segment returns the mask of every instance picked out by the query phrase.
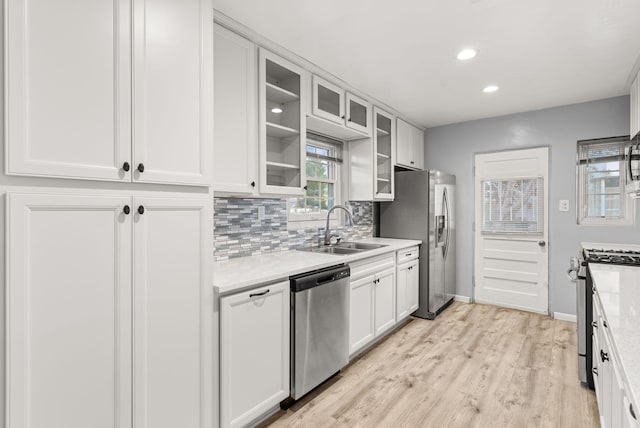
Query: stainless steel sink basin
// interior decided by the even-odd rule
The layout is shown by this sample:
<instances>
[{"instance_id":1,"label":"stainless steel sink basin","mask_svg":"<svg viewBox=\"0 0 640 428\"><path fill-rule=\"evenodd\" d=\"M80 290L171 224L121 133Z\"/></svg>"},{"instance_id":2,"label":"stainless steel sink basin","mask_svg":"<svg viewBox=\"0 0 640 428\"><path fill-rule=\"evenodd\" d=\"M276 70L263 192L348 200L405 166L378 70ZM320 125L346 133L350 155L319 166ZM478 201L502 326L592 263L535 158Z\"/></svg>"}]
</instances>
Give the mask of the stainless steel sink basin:
<instances>
[{"instance_id":1,"label":"stainless steel sink basin","mask_svg":"<svg viewBox=\"0 0 640 428\"><path fill-rule=\"evenodd\" d=\"M349 248L361 250L370 250L384 247L387 245L379 244L364 243L356 242L350 242L346 241L348 242L343 242L336 245L337 247L344 248Z\"/></svg>"},{"instance_id":2,"label":"stainless steel sink basin","mask_svg":"<svg viewBox=\"0 0 640 428\"><path fill-rule=\"evenodd\" d=\"M323 253L331 254L344 255L358 253L379 248L386 246L387 245L353 242L343 242L333 246L324 246L312 248L301 248L298 250L305 251Z\"/></svg>"},{"instance_id":3,"label":"stainless steel sink basin","mask_svg":"<svg viewBox=\"0 0 640 428\"><path fill-rule=\"evenodd\" d=\"M298 250L307 251L321 253L333 254L344 255L361 252L364 250L353 248L345 248L338 246L323 246L325 247L307 248L301 248Z\"/></svg>"}]
</instances>

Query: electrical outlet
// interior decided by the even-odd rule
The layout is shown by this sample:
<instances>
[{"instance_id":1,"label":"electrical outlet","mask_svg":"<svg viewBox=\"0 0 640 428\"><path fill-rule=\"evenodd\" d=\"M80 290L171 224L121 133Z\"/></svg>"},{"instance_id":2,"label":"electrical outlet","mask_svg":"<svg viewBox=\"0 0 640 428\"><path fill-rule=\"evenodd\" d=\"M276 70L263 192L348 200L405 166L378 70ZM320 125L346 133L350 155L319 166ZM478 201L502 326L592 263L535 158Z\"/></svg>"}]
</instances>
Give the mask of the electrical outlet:
<instances>
[{"instance_id":1,"label":"electrical outlet","mask_svg":"<svg viewBox=\"0 0 640 428\"><path fill-rule=\"evenodd\" d=\"M258 211L257 209L258 215L258 221L262 221L264 219L265 213L265 207L263 206L258 206Z\"/></svg>"},{"instance_id":2,"label":"electrical outlet","mask_svg":"<svg viewBox=\"0 0 640 428\"><path fill-rule=\"evenodd\" d=\"M569 210L569 200L559 200L559 211L564 212L568 212Z\"/></svg>"}]
</instances>

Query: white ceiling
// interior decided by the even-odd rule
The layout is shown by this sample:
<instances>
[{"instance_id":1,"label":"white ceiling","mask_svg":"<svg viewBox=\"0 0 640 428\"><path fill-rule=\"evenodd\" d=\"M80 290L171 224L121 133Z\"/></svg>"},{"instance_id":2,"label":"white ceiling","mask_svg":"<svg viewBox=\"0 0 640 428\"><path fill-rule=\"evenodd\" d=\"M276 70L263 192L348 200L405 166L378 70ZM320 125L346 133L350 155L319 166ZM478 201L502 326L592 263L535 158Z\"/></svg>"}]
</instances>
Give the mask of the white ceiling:
<instances>
[{"instance_id":1,"label":"white ceiling","mask_svg":"<svg viewBox=\"0 0 640 428\"><path fill-rule=\"evenodd\" d=\"M268 0L214 0L215 8L260 34L312 62L358 89L393 107L419 124L428 127L627 94L628 79L640 54L640 0ZM465 63L454 58L460 49L471 47L478 51L477 57ZM500 91L486 95L480 90L489 83L499 85Z\"/></svg>"}]
</instances>

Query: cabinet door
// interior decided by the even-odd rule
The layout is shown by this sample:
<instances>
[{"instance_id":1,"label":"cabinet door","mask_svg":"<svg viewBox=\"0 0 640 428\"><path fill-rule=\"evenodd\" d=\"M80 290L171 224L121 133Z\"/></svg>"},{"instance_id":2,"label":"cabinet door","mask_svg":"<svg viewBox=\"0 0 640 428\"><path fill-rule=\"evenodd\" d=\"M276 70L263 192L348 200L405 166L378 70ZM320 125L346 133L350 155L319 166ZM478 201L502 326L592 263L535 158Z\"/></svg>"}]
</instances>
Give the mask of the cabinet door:
<instances>
[{"instance_id":1,"label":"cabinet door","mask_svg":"<svg viewBox=\"0 0 640 428\"><path fill-rule=\"evenodd\" d=\"M38 0L26 2L22 0L7 0L5 4L6 40L5 64L6 68L6 156L7 174L121 181L130 181L130 174L121 169L124 162L131 162L131 148L130 98L131 94L130 0L93 1L69 0L52 1Z\"/></svg>"},{"instance_id":2,"label":"cabinet door","mask_svg":"<svg viewBox=\"0 0 640 428\"><path fill-rule=\"evenodd\" d=\"M67 196L32 194L8 194L7 213L7 343L7 425L13 427L52 428L98 428L131 427L131 215L124 215L122 208L132 202L128 197L104 196Z\"/></svg>"},{"instance_id":3,"label":"cabinet door","mask_svg":"<svg viewBox=\"0 0 640 428\"><path fill-rule=\"evenodd\" d=\"M640 73L634 80L631 86L630 91L630 137L633 138L640 130Z\"/></svg>"},{"instance_id":4,"label":"cabinet door","mask_svg":"<svg viewBox=\"0 0 640 428\"><path fill-rule=\"evenodd\" d=\"M413 126L403 120L398 118L397 121L396 155L396 163L399 165L408 166L412 166L411 164L413 153L412 154L413 140Z\"/></svg>"},{"instance_id":5,"label":"cabinet door","mask_svg":"<svg viewBox=\"0 0 640 428\"><path fill-rule=\"evenodd\" d=\"M214 168L213 173L214 191L220 191L251 195L256 192L257 172L257 151L258 147L257 132L257 89L256 48L252 42L216 24L214 42Z\"/></svg>"},{"instance_id":6,"label":"cabinet door","mask_svg":"<svg viewBox=\"0 0 640 428\"><path fill-rule=\"evenodd\" d=\"M611 427L623 427L623 420L626 409L623 408L624 404L623 399L625 395L624 390L624 386L621 371L616 359L613 354L611 348L609 357L611 365Z\"/></svg>"},{"instance_id":7,"label":"cabinet door","mask_svg":"<svg viewBox=\"0 0 640 428\"><path fill-rule=\"evenodd\" d=\"M409 274L407 278L406 290L407 300L407 305L409 314L413 313L414 311L418 309L419 303L419 277L420 279L419 270L419 260L414 260L409 267Z\"/></svg>"},{"instance_id":8,"label":"cabinet door","mask_svg":"<svg viewBox=\"0 0 640 428\"><path fill-rule=\"evenodd\" d=\"M408 302L409 298L408 294L409 268L409 264L402 264L397 267L396 288L396 305L397 321L401 320L409 315L409 310L408 312L409 304Z\"/></svg>"},{"instance_id":9,"label":"cabinet door","mask_svg":"<svg viewBox=\"0 0 640 428\"><path fill-rule=\"evenodd\" d=\"M393 148L395 145L396 132L395 127L395 120L393 116L377 108L374 108L374 154L375 158L374 165L374 190L375 188L374 200L393 200L394 194L394 173L393 166L395 162L395 156Z\"/></svg>"},{"instance_id":10,"label":"cabinet door","mask_svg":"<svg viewBox=\"0 0 640 428\"><path fill-rule=\"evenodd\" d=\"M371 275L355 281L351 281L350 286L350 349L350 355L354 353L363 347L373 339L375 335L374 312L374 277Z\"/></svg>"},{"instance_id":11,"label":"cabinet door","mask_svg":"<svg viewBox=\"0 0 640 428\"><path fill-rule=\"evenodd\" d=\"M187 195L180 198L134 198L134 305L133 309L134 333L134 426L141 428L201 428L211 426L212 378L212 365L211 350L213 298L211 267L212 210L209 198L191 198Z\"/></svg>"},{"instance_id":12,"label":"cabinet door","mask_svg":"<svg viewBox=\"0 0 640 428\"><path fill-rule=\"evenodd\" d=\"M259 142L260 193L283 195L304 195L306 184L305 164L306 160L306 116L304 111L305 93L305 73L303 69L290 62L283 59L264 49L259 49Z\"/></svg>"},{"instance_id":13,"label":"cabinet door","mask_svg":"<svg viewBox=\"0 0 640 428\"><path fill-rule=\"evenodd\" d=\"M134 0L133 27L134 31L133 106L134 147L133 152L134 180L142 182L206 185L210 184L213 161L212 155L213 123L213 6L211 0Z\"/></svg>"},{"instance_id":14,"label":"cabinet door","mask_svg":"<svg viewBox=\"0 0 640 428\"><path fill-rule=\"evenodd\" d=\"M221 363L220 367L221 385L221 427L238 427L245 426L254 419L277 404L289 395L290 294L288 281L282 282L221 298L220 308L221 318Z\"/></svg>"},{"instance_id":15,"label":"cabinet door","mask_svg":"<svg viewBox=\"0 0 640 428\"><path fill-rule=\"evenodd\" d=\"M344 106L345 108L344 97L345 93L343 89L317 76L313 75L312 80L312 114L340 124L345 124L345 119Z\"/></svg>"},{"instance_id":16,"label":"cabinet door","mask_svg":"<svg viewBox=\"0 0 640 428\"><path fill-rule=\"evenodd\" d=\"M424 159L424 134L421 129L416 127L412 127L412 154L413 152L412 161L413 161L412 166L417 169L423 170L425 168Z\"/></svg>"},{"instance_id":17,"label":"cabinet door","mask_svg":"<svg viewBox=\"0 0 640 428\"><path fill-rule=\"evenodd\" d=\"M348 92L346 94L346 126L353 129L364 133L370 136L371 126L371 104L364 100Z\"/></svg>"},{"instance_id":18,"label":"cabinet door","mask_svg":"<svg viewBox=\"0 0 640 428\"><path fill-rule=\"evenodd\" d=\"M374 299L375 305L375 336L380 335L395 325L396 303L395 299L396 293L395 268L389 268L375 275L375 295Z\"/></svg>"}]
</instances>

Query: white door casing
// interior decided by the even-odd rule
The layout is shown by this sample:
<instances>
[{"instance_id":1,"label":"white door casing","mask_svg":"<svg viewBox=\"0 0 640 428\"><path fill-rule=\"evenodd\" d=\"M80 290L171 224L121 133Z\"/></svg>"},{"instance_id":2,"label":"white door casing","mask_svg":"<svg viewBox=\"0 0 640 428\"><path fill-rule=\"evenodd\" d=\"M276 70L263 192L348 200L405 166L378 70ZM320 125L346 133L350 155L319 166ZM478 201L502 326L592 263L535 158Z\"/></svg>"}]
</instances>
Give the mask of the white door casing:
<instances>
[{"instance_id":1,"label":"white door casing","mask_svg":"<svg viewBox=\"0 0 640 428\"><path fill-rule=\"evenodd\" d=\"M536 148L475 155L475 247L474 256L475 300L481 303L486 303L541 313L548 313L548 187L549 182L548 167L548 147ZM486 180L528 178L541 177L544 198L542 214L542 233L482 233L483 214L482 209L482 182Z\"/></svg>"},{"instance_id":2,"label":"white door casing","mask_svg":"<svg viewBox=\"0 0 640 428\"><path fill-rule=\"evenodd\" d=\"M48 195L9 193L7 197L7 360L6 364L7 388L7 426L38 428L131 428L132 411L131 380L131 216L123 214L123 207L131 203L131 198L125 196Z\"/></svg>"}]
</instances>

